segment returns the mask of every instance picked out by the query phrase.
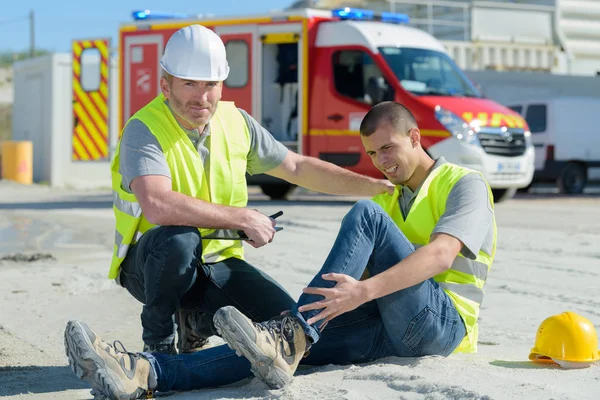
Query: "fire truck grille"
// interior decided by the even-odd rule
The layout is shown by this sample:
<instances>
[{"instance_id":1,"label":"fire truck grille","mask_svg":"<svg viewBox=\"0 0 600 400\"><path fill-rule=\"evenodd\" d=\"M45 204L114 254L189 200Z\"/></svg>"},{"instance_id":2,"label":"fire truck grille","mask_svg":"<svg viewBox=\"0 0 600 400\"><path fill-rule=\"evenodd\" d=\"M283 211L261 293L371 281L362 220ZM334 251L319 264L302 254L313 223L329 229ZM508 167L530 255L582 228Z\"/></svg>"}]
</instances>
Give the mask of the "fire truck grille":
<instances>
[{"instance_id":1,"label":"fire truck grille","mask_svg":"<svg viewBox=\"0 0 600 400\"><path fill-rule=\"evenodd\" d=\"M477 134L482 147L487 154L509 157L514 157L524 155L526 148L525 136L523 130L511 129L506 131L496 130L489 130L483 129Z\"/></svg>"}]
</instances>

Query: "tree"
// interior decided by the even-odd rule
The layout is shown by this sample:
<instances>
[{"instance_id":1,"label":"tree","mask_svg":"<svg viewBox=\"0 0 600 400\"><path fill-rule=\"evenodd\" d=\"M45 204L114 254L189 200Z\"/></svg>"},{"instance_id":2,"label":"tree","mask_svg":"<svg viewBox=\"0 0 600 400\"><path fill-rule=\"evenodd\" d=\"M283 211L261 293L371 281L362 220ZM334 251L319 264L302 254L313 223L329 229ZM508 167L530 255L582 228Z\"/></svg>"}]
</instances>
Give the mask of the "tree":
<instances>
[{"instance_id":1,"label":"tree","mask_svg":"<svg viewBox=\"0 0 600 400\"><path fill-rule=\"evenodd\" d=\"M12 65L16 61L24 59L31 57L30 56L28 51L16 52L9 51L0 52L0 67L7 67ZM46 50L41 49L34 52L34 56L39 56L51 53Z\"/></svg>"}]
</instances>

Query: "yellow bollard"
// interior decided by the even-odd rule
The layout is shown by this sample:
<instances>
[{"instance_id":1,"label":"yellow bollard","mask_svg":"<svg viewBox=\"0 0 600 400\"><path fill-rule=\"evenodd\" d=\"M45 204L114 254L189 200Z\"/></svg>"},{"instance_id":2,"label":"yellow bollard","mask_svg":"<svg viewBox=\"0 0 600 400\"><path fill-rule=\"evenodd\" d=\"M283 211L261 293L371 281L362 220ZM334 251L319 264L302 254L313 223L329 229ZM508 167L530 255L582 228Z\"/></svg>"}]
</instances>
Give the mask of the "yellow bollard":
<instances>
[{"instance_id":1,"label":"yellow bollard","mask_svg":"<svg viewBox=\"0 0 600 400\"><path fill-rule=\"evenodd\" d=\"M3 141L1 144L1 173L3 179L12 180L24 184L31 184L33 180L33 143L30 141Z\"/></svg>"}]
</instances>

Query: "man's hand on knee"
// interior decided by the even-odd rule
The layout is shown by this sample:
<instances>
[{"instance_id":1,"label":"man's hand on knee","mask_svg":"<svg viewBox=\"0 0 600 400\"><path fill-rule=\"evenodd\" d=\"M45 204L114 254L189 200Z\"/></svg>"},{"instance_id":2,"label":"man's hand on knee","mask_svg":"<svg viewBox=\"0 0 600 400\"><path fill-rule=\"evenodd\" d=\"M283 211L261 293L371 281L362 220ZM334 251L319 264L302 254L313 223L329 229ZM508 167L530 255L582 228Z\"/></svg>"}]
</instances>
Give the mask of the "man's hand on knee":
<instances>
[{"instance_id":1,"label":"man's hand on knee","mask_svg":"<svg viewBox=\"0 0 600 400\"><path fill-rule=\"evenodd\" d=\"M322 295L325 299L299 307L300 312L315 310L323 310L306 322L310 325L322 320L322 326L334 318L342 314L353 310L368 301L368 297L363 283L348 275L335 273L321 275L323 279L337 282L333 288L326 288L308 287L302 290L304 294Z\"/></svg>"}]
</instances>

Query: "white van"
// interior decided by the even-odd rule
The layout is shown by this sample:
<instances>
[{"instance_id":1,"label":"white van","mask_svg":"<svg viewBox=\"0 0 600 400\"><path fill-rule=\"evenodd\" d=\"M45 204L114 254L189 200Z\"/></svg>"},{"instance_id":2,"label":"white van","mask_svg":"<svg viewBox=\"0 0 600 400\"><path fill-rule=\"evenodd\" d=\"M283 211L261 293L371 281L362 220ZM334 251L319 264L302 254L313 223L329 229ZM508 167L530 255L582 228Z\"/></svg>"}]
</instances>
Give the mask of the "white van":
<instances>
[{"instance_id":1,"label":"white van","mask_svg":"<svg viewBox=\"0 0 600 400\"><path fill-rule=\"evenodd\" d=\"M507 106L522 115L526 120L532 135L532 140L535 150L535 170L533 182L555 182L562 193L573 194L578 194L582 193L588 181L600 179L600 97L576 97L559 96L540 99L530 99L510 102Z\"/></svg>"}]
</instances>

